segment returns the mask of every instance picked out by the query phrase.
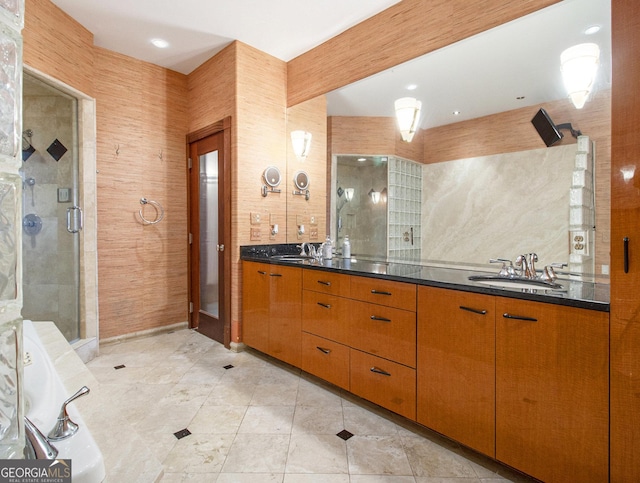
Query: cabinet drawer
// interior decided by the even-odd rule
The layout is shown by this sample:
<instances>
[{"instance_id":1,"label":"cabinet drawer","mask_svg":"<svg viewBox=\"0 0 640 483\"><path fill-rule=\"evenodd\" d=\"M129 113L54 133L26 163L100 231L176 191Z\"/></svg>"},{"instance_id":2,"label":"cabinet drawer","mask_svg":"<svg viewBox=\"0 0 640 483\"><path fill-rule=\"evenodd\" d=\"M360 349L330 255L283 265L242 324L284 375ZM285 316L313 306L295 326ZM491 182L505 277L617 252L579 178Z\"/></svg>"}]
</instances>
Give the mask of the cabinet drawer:
<instances>
[{"instance_id":1,"label":"cabinet drawer","mask_svg":"<svg viewBox=\"0 0 640 483\"><path fill-rule=\"evenodd\" d=\"M303 270L303 289L308 290L347 297L349 296L350 281L348 275L317 270Z\"/></svg>"},{"instance_id":2,"label":"cabinet drawer","mask_svg":"<svg viewBox=\"0 0 640 483\"><path fill-rule=\"evenodd\" d=\"M416 416L416 370L407 367L351 348L350 353L350 391L355 394L408 418L415 420Z\"/></svg>"},{"instance_id":3,"label":"cabinet drawer","mask_svg":"<svg viewBox=\"0 0 640 483\"><path fill-rule=\"evenodd\" d=\"M344 389L349 390L349 349L348 347L308 333L303 333L302 338L302 369L307 372L336 385Z\"/></svg>"},{"instance_id":4,"label":"cabinet drawer","mask_svg":"<svg viewBox=\"0 0 640 483\"><path fill-rule=\"evenodd\" d=\"M416 313L389 307L357 301L351 301L347 326L347 336L351 346L374 355L395 361L402 364L415 368L416 364Z\"/></svg>"},{"instance_id":5,"label":"cabinet drawer","mask_svg":"<svg viewBox=\"0 0 640 483\"><path fill-rule=\"evenodd\" d=\"M302 319L302 330L340 343L347 343L347 331L346 327L347 315L349 311L350 300L327 294L305 290L304 289L303 294Z\"/></svg>"},{"instance_id":6,"label":"cabinet drawer","mask_svg":"<svg viewBox=\"0 0 640 483\"><path fill-rule=\"evenodd\" d=\"M365 277L352 276L350 286L351 298L364 301L412 311L416 311L416 285L410 283L396 282Z\"/></svg>"}]
</instances>

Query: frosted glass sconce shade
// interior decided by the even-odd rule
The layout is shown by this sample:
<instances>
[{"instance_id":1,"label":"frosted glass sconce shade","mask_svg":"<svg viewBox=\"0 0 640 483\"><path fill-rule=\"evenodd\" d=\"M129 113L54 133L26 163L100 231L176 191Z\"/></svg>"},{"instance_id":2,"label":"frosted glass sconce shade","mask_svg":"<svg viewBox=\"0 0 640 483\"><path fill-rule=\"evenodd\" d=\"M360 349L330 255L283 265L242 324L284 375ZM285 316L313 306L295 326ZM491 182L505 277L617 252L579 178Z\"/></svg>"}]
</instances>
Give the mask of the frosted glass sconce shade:
<instances>
[{"instance_id":1,"label":"frosted glass sconce shade","mask_svg":"<svg viewBox=\"0 0 640 483\"><path fill-rule=\"evenodd\" d=\"M421 108L421 102L414 98L408 97L396 99L394 104L398 125L402 138L406 142L411 142L418 126Z\"/></svg>"},{"instance_id":2,"label":"frosted glass sconce shade","mask_svg":"<svg viewBox=\"0 0 640 483\"><path fill-rule=\"evenodd\" d=\"M348 202L352 200L354 195L354 188L346 188L345 191L345 197Z\"/></svg>"},{"instance_id":3,"label":"frosted glass sconce shade","mask_svg":"<svg viewBox=\"0 0 640 483\"><path fill-rule=\"evenodd\" d=\"M294 153L300 160L304 161L309 154L312 135L311 133L306 131L301 130L291 131L291 139Z\"/></svg>"},{"instance_id":4,"label":"frosted glass sconce shade","mask_svg":"<svg viewBox=\"0 0 640 483\"><path fill-rule=\"evenodd\" d=\"M371 198L373 203L376 204L378 204L380 200L380 192L374 191L372 188L369 193L368 193Z\"/></svg>"},{"instance_id":5,"label":"frosted glass sconce shade","mask_svg":"<svg viewBox=\"0 0 640 483\"><path fill-rule=\"evenodd\" d=\"M582 43L569 48L562 52L561 57L561 70L565 86L572 102L577 109L581 109L584 105L593 87L599 62L599 55L600 51L598 45L594 43Z\"/></svg>"}]
</instances>

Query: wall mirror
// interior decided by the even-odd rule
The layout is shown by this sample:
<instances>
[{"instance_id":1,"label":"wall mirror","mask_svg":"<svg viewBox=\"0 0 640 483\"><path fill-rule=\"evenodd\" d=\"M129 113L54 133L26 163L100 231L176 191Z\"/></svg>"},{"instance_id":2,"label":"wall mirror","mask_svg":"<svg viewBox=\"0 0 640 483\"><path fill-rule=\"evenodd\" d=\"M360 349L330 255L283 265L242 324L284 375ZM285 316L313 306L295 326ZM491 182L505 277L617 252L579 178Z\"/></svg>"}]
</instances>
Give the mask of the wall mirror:
<instances>
[{"instance_id":1,"label":"wall mirror","mask_svg":"<svg viewBox=\"0 0 640 483\"><path fill-rule=\"evenodd\" d=\"M304 196L307 201L310 197L309 184L309 178L308 174L304 171L300 170L295 173L293 178L294 184L296 188L293 192L294 195L299 195Z\"/></svg>"},{"instance_id":2,"label":"wall mirror","mask_svg":"<svg viewBox=\"0 0 640 483\"><path fill-rule=\"evenodd\" d=\"M279 193L281 191L279 189L275 189L281 184L281 174L279 169L275 166L270 166L265 169L263 176L263 180L265 184L262 187L262 196L266 197L269 192L275 193Z\"/></svg>"},{"instance_id":3,"label":"wall mirror","mask_svg":"<svg viewBox=\"0 0 640 483\"><path fill-rule=\"evenodd\" d=\"M421 227L417 227L412 241L422 250L412 255L422 260L487 264L486 253L476 250L477 234L468 231L474 191L481 191L477 185L457 194L459 203L439 223L449 223L460 250L453 259L424 245L432 232L435 212L424 213L425 197L439 185L435 176L445 176L455 184L454 170L467 170L480 165L466 160L489 156L500 156L485 168L500 170L512 162L505 155L513 152L518 159L504 185L514 188L508 192L494 191L494 206L509 206L511 197L534 200L548 193L564 192L563 199L550 198L548 203L564 203L561 209L566 215L564 225L551 228L545 216L533 216L529 213L509 213L487 218L484 223L502 236L498 257L514 258L520 250L544 251L541 238L517 239L517 219L539 220L540 225L533 228L534 233L549 232L566 250L566 260L546 259L542 263L566 261L570 258L570 197L573 180L571 176L557 176L538 185L543 170L555 172L557 164L534 166L535 159L546 160L548 153L561 148L569 151L562 155L571 163L575 158L576 140L567 135L559 145L547 149L530 122L540 107L545 107L556 123L571 122L595 143L595 182L586 187L595 192L594 249L590 256L595 260L593 273L607 274L609 246L610 81L611 63L610 1L606 0L566 0L559 3L334 91L326 95L330 130L331 176L330 201L327 214L332 238L339 239L337 208L342 204L342 232L354 220L358 223L357 203L343 204L337 197L337 187L350 185L350 180L338 179L338 158L395 156L400 161L417 162L423 168L421 188ZM582 110L575 109L567 97L560 72L560 53L567 48L583 42L596 42L600 48L600 65L592 94ZM416 136L411 144L400 142L394 118L394 100L408 95L422 100L421 137ZM361 126L370 119L372 131L386 129L384 137L378 131L372 143ZM412 173L396 172L398 188L403 188ZM389 188L388 210L398 201L399 193ZM352 252L357 255L357 241L350 233ZM547 184L557 179L566 184L559 188ZM587 36L585 29L599 26L600 30ZM402 215L407 203L401 203L394 208ZM367 236L376 236L384 230L369 229ZM381 146L380 138L392 138L387 146ZM407 208L406 217L411 219L413 208ZM531 169L519 169L517 163L522 163ZM375 255L390 256L388 245L386 252ZM475 176L479 183L484 176Z\"/></svg>"}]
</instances>

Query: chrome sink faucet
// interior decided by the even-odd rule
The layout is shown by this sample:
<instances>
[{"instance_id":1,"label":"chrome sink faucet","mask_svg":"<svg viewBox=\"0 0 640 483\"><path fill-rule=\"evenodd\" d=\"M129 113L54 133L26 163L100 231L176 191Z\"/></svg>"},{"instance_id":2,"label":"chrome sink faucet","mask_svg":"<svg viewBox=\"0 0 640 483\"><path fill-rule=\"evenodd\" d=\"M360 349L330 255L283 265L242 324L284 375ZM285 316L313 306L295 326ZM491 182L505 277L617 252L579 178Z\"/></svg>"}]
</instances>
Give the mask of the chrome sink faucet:
<instances>
[{"instance_id":1,"label":"chrome sink faucet","mask_svg":"<svg viewBox=\"0 0 640 483\"><path fill-rule=\"evenodd\" d=\"M537 276L535 264L538 260L538 257L536 253L530 253L528 254L519 255L516 259L515 264L516 267L520 268L520 276L524 278L531 279L535 279Z\"/></svg>"},{"instance_id":2,"label":"chrome sink faucet","mask_svg":"<svg viewBox=\"0 0 640 483\"><path fill-rule=\"evenodd\" d=\"M315 246L308 242L304 242L300 245L296 247L301 248L301 252L300 255L303 256L310 256L315 258L316 256L316 251ZM307 250L309 251L305 251L305 247Z\"/></svg>"}]
</instances>

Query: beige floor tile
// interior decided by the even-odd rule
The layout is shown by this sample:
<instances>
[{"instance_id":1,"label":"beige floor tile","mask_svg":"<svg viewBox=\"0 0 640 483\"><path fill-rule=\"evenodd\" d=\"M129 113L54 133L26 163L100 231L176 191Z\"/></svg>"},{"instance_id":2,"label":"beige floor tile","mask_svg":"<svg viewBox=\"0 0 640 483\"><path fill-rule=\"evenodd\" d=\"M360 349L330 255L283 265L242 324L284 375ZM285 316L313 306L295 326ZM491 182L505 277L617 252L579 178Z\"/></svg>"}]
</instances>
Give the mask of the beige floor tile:
<instances>
[{"instance_id":1,"label":"beige floor tile","mask_svg":"<svg viewBox=\"0 0 640 483\"><path fill-rule=\"evenodd\" d=\"M194 434L236 434L242 422L247 410L247 406L203 406L197 413L187 428Z\"/></svg>"},{"instance_id":2,"label":"beige floor tile","mask_svg":"<svg viewBox=\"0 0 640 483\"><path fill-rule=\"evenodd\" d=\"M320 407L337 406L342 407L342 399L340 396L340 390L325 383L324 384L318 380L311 381L301 378L299 383L296 404L300 406L313 406Z\"/></svg>"},{"instance_id":3,"label":"beige floor tile","mask_svg":"<svg viewBox=\"0 0 640 483\"><path fill-rule=\"evenodd\" d=\"M349 470L348 466L345 441L334 435L312 434L295 434L291 436L285 473L341 474L347 474Z\"/></svg>"},{"instance_id":4,"label":"beige floor tile","mask_svg":"<svg viewBox=\"0 0 640 483\"><path fill-rule=\"evenodd\" d=\"M163 463L166 472L171 473L219 473L224 463L235 435L229 435L193 434L179 440L167 456Z\"/></svg>"},{"instance_id":5,"label":"beige floor tile","mask_svg":"<svg viewBox=\"0 0 640 483\"><path fill-rule=\"evenodd\" d=\"M343 408L344 416L345 429L354 434L362 436L398 436L398 429L395 423L385 418L362 407L349 405Z\"/></svg>"},{"instance_id":6,"label":"beige floor tile","mask_svg":"<svg viewBox=\"0 0 640 483\"><path fill-rule=\"evenodd\" d=\"M222 473L284 473L289 445L289 435L265 434L238 434L235 439L230 449L226 460L222 469Z\"/></svg>"},{"instance_id":7,"label":"beige floor tile","mask_svg":"<svg viewBox=\"0 0 640 483\"><path fill-rule=\"evenodd\" d=\"M350 483L350 479L348 474L285 474L284 479L284 483Z\"/></svg>"},{"instance_id":8,"label":"beige floor tile","mask_svg":"<svg viewBox=\"0 0 640 483\"><path fill-rule=\"evenodd\" d=\"M354 475L359 474L380 475L413 476L412 470L404 451L401 439L396 436L357 436L357 435L347 440L347 446L349 466L349 474Z\"/></svg>"},{"instance_id":9,"label":"beige floor tile","mask_svg":"<svg viewBox=\"0 0 640 483\"><path fill-rule=\"evenodd\" d=\"M238 433L247 434L283 434L288 435L291 433L294 411L294 406L249 406L244 416L244 418L238 430Z\"/></svg>"},{"instance_id":10,"label":"beige floor tile","mask_svg":"<svg viewBox=\"0 0 640 483\"><path fill-rule=\"evenodd\" d=\"M282 483L284 475L280 474L267 474L253 473L249 474L235 473L221 473L215 483Z\"/></svg>"},{"instance_id":11,"label":"beige floor tile","mask_svg":"<svg viewBox=\"0 0 640 483\"><path fill-rule=\"evenodd\" d=\"M476 474L469 461L449 449L438 445L426 439L417 437L405 437L403 441L406 454L416 477L439 477L476 478Z\"/></svg>"},{"instance_id":12,"label":"beige floor tile","mask_svg":"<svg viewBox=\"0 0 640 483\"><path fill-rule=\"evenodd\" d=\"M345 426L342 407L334 406L320 407L296 406L293 422L292 434L318 434L335 435L346 427Z\"/></svg>"},{"instance_id":13,"label":"beige floor tile","mask_svg":"<svg viewBox=\"0 0 640 483\"><path fill-rule=\"evenodd\" d=\"M264 384L258 384L253 395L250 405L255 406L276 406L280 405L289 406L295 406L297 398L298 386L297 381L287 381L281 384L274 383Z\"/></svg>"},{"instance_id":14,"label":"beige floor tile","mask_svg":"<svg viewBox=\"0 0 640 483\"><path fill-rule=\"evenodd\" d=\"M250 403L256 389L256 385L244 383L245 382L239 381L233 384L219 384L215 386L203 404L205 406L221 406L225 405L238 406L248 406Z\"/></svg>"},{"instance_id":15,"label":"beige floor tile","mask_svg":"<svg viewBox=\"0 0 640 483\"><path fill-rule=\"evenodd\" d=\"M416 479L412 476L401 476L379 475L352 475L351 478L350 483L415 483ZM468 483L476 483L474 482L465 482ZM457 483L455 482L449 482L452 483Z\"/></svg>"}]
</instances>

